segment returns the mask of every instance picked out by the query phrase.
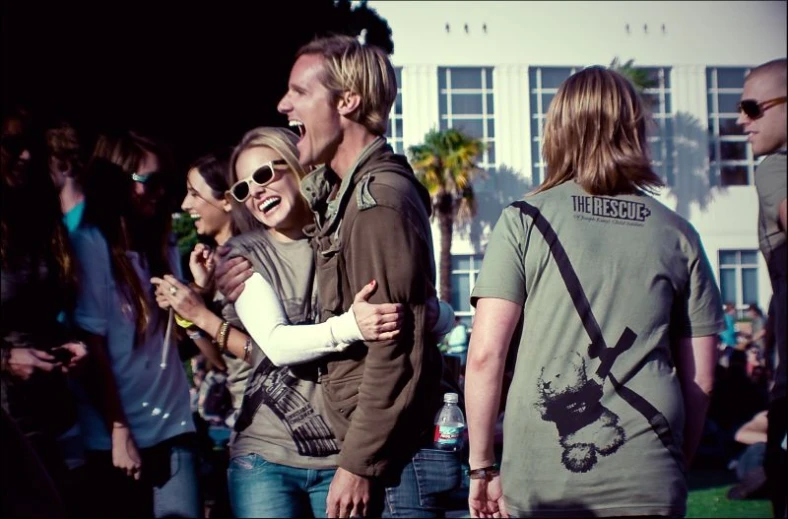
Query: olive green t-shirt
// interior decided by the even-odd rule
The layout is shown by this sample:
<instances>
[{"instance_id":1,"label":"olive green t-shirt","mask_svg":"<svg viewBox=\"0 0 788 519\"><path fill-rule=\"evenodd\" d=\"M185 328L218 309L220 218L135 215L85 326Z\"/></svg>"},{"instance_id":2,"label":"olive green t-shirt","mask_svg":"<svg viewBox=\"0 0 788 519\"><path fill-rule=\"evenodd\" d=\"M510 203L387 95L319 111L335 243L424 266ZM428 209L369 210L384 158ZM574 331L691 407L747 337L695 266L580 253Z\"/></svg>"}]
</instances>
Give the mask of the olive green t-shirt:
<instances>
[{"instance_id":1,"label":"olive green t-shirt","mask_svg":"<svg viewBox=\"0 0 788 519\"><path fill-rule=\"evenodd\" d=\"M788 173L786 167L786 155L777 153L766 157L758 166L755 175L755 183L759 199L758 236L760 249L768 263L772 252L786 241L786 230L779 227L779 206L786 198L788 179Z\"/></svg>"},{"instance_id":2,"label":"olive green t-shirt","mask_svg":"<svg viewBox=\"0 0 788 519\"><path fill-rule=\"evenodd\" d=\"M474 306L479 298L501 298L524 305L523 322L513 381L508 394L504 424L502 479L507 507L514 516L629 515L684 515L687 495L682 448L685 412L680 385L670 352L672 338L714 335L724 327L720 294L697 232L683 218L646 195L590 196L572 181L507 206L493 231L472 296Z\"/></svg>"}]
</instances>

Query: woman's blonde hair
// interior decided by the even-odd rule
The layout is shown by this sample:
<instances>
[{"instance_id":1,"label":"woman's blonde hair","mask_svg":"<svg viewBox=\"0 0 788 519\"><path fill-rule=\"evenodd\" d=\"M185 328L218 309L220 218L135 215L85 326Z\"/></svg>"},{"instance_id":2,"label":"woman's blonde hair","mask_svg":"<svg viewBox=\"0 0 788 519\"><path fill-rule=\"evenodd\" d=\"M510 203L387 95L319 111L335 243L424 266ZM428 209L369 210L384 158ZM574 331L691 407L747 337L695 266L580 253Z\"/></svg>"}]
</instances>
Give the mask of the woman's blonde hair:
<instances>
[{"instance_id":1,"label":"woman's blonde hair","mask_svg":"<svg viewBox=\"0 0 788 519\"><path fill-rule=\"evenodd\" d=\"M535 192L541 192L573 179L592 195L612 195L639 191L652 192L665 185L650 165L649 149L646 134L650 116L642 100L630 81L617 72L595 65L575 73L562 83L547 112L542 153L547 167L547 176Z\"/></svg>"},{"instance_id":2,"label":"woman's blonde hair","mask_svg":"<svg viewBox=\"0 0 788 519\"><path fill-rule=\"evenodd\" d=\"M338 35L317 39L301 47L297 53L296 58L305 55L318 55L324 58L324 71L322 82L337 100L344 92L351 91L360 96L360 107L347 117L365 126L374 135L382 135L386 134L390 110L397 97L397 83L395 71L385 51L375 46L360 43L356 38L343 35Z\"/></svg>"},{"instance_id":3,"label":"woman's blonde hair","mask_svg":"<svg viewBox=\"0 0 788 519\"><path fill-rule=\"evenodd\" d=\"M229 164L227 182L231 187L239 180L236 170L237 161L239 157L245 150L256 147L269 148L276 152L286 163L291 172L297 177L299 187L301 180L306 174L298 159L298 151L296 147L299 137L291 131L283 128L271 127L258 127L247 132L233 151ZM228 197L233 207L231 214L234 222L240 233L247 232L258 227L262 224L249 212L243 204L236 201L232 196ZM299 198L306 206L306 202L299 194Z\"/></svg>"}]
</instances>

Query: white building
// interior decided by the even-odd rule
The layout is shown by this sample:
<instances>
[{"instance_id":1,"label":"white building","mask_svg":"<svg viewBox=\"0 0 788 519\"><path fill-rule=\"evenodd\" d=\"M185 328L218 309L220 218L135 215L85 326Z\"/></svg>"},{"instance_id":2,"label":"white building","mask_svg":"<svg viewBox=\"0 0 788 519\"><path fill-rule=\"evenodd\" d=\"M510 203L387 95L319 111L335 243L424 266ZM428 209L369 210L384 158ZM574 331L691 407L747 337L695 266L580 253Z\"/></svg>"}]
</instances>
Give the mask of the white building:
<instances>
[{"instance_id":1,"label":"white building","mask_svg":"<svg viewBox=\"0 0 788 519\"><path fill-rule=\"evenodd\" d=\"M786 55L786 2L613 2L369 1L369 5L388 21L393 33L395 49L392 60L397 70L401 93L392 114L389 137L399 152L419 143L431 128L459 127L490 144L480 163L489 173L488 178L473 185L479 196L479 214L471 225L456 229L452 248L454 297L452 303L461 315L471 317L468 300L490 231L504 207L542 181L544 170L539 151L544 114L561 81L579 68L595 64L609 65L615 57L647 69L658 86L646 92L651 98L657 127L651 139L655 166L669 184L659 199L689 220L699 231L721 287L723 298L743 307L754 301L766 310L771 293L768 273L757 243L757 197L752 179L757 162L735 123L744 76L750 67ZM437 261L439 235L436 224L434 234Z\"/></svg>"}]
</instances>

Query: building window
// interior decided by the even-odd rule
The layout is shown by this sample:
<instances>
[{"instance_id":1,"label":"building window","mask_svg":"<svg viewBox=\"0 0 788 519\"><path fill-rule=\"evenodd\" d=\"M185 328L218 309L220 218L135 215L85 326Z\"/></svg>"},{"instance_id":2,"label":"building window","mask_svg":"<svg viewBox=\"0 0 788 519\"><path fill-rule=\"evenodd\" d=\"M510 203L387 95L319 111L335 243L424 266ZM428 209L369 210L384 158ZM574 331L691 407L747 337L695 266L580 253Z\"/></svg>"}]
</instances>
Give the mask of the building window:
<instances>
[{"instance_id":1,"label":"building window","mask_svg":"<svg viewBox=\"0 0 788 519\"><path fill-rule=\"evenodd\" d=\"M460 317L464 324L470 328L472 324L473 309L470 303L470 296L475 284L482 263L483 255L479 254L469 255L452 255L452 270L451 274L452 282L452 297L451 304L455 312L456 316Z\"/></svg>"},{"instance_id":2,"label":"building window","mask_svg":"<svg viewBox=\"0 0 788 519\"><path fill-rule=\"evenodd\" d=\"M439 67L439 94L440 130L451 128L460 130L467 135L481 140L487 147L477 161L478 166L489 173L495 170L496 160L494 118L495 108L493 90L493 69L489 67Z\"/></svg>"},{"instance_id":3,"label":"building window","mask_svg":"<svg viewBox=\"0 0 788 519\"><path fill-rule=\"evenodd\" d=\"M717 67L706 69L708 113L709 142L710 184L723 186L751 184L756 163L753 157L751 148L748 144L740 126L735 123L738 117L737 106L743 90L744 79L749 70L748 68Z\"/></svg>"},{"instance_id":4,"label":"building window","mask_svg":"<svg viewBox=\"0 0 788 519\"><path fill-rule=\"evenodd\" d=\"M660 175L667 186L674 186L675 176L673 115L672 110L670 76L670 67L643 67L639 69L647 72L652 86L643 90L643 96L652 114L653 124L649 129L648 138L651 153L652 165L656 173Z\"/></svg>"},{"instance_id":5,"label":"building window","mask_svg":"<svg viewBox=\"0 0 788 519\"><path fill-rule=\"evenodd\" d=\"M402 83L401 79L402 73L402 67L395 67L395 71L397 84L397 95L389 116L388 126L386 134L388 141L395 153L404 154L403 133L403 129L402 122L403 118L402 109Z\"/></svg>"},{"instance_id":6,"label":"building window","mask_svg":"<svg viewBox=\"0 0 788 519\"><path fill-rule=\"evenodd\" d=\"M738 308L742 309L751 304L758 304L758 250L719 250L719 275L722 298L724 303L732 303Z\"/></svg>"},{"instance_id":7,"label":"building window","mask_svg":"<svg viewBox=\"0 0 788 519\"><path fill-rule=\"evenodd\" d=\"M556 94L561 83L570 76L582 68L580 67L529 67L530 95L531 132L532 180L533 187L539 185L546 176L546 167L541 153L544 133L544 121L549 106Z\"/></svg>"}]
</instances>

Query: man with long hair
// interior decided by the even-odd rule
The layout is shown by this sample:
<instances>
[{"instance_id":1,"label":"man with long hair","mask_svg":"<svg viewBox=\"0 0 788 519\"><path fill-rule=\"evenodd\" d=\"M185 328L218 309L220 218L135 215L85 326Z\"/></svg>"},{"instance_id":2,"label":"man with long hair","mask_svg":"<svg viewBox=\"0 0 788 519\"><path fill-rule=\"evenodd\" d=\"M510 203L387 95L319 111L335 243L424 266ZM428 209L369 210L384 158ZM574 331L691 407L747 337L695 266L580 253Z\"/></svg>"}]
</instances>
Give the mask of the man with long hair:
<instances>
[{"instance_id":1,"label":"man with long hair","mask_svg":"<svg viewBox=\"0 0 788 519\"><path fill-rule=\"evenodd\" d=\"M702 434L716 362L717 336L723 324L721 297L697 231L684 219L647 194L663 184L650 165L646 132L648 113L632 84L617 72L593 66L571 76L560 87L547 113L543 151L549 174L536 191L506 208L496 224L471 299L477 310L466 369L466 399L470 446L470 513L474 517L685 515L687 494L686 472ZM514 376L508 393L502 465L496 464L493 441L506 356L512 339L519 342Z\"/></svg>"},{"instance_id":2,"label":"man with long hair","mask_svg":"<svg viewBox=\"0 0 788 519\"><path fill-rule=\"evenodd\" d=\"M770 394L767 451L765 459L765 466L775 517L784 517L786 512L785 474L786 470L786 451L784 447L786 432L786 324L788 318L788 274L786 270L788 262L786 238L787 192L786 144L788 140L786 126L786 80L787 60L783 58L771 61L754 68L746 78L741 100L739 104L740 116L737 122L742 126L755 156L764 158L755 171L755 183L759 199L759 221L758 228L759 246L767 263L773 291L769 322L773 328L776 357Z\"/></svg>"}]
</instances>

